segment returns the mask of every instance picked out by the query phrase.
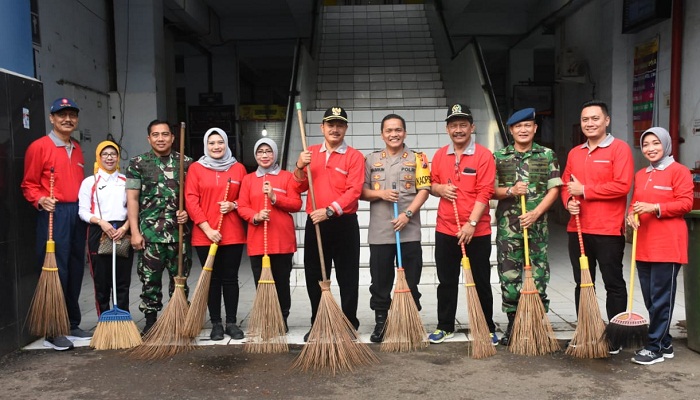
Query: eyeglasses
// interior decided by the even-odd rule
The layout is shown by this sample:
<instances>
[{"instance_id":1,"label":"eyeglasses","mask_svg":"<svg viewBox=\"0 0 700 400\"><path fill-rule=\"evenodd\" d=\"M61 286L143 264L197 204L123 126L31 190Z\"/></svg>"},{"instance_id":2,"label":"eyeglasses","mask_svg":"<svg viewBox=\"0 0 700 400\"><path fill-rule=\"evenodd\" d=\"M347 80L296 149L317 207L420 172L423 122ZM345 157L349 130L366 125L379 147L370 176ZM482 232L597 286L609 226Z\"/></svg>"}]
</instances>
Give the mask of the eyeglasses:
<instances>
[{"instance_id":1,"label":"eyeglasses","mask_svg":"<svg viewBox=\"0 0 700 400\"><path fill-rule=\"evenodd\" d=\"M457 160L454 165L454 171L455 179L458 181L460 181L460 175L461 175L459 167L460 167L459 162L459 160Z\"/></svg>"},{"instance_id":2,"label":"eyeglasses","mask_svg":"<svg viewBox=\"0 0 700 400\"><path fill-rule=\"evenodd\" d=\"M273 153L273 151L271 150L258 150L257 152L256 150L256 155L260 156L267 155L272 155Z\"/></svg>"},{"instance_id":3,"label":"eyeglasses","mask_svg":"<svg viewBox=\"0 0 700 400\"><path fill-rule=\"evenodd\" d=\"M102 152L101 157L107 159L112 158L116 158L117 156L117 154L115 153L103 153Z\"/></svg>"},{"instance_id":4,"label":"eyeglasses","mask_svg":"<svg viewBox=\"0 0 700 400\"><path fill-rule=\"evenodd\" d=\"M151 132L149 135L153 138L157 138L161 137L166 138L168 138L173 135L172 134L171 132L166 131L164 132Z\"/></svg>"}]
</instances>

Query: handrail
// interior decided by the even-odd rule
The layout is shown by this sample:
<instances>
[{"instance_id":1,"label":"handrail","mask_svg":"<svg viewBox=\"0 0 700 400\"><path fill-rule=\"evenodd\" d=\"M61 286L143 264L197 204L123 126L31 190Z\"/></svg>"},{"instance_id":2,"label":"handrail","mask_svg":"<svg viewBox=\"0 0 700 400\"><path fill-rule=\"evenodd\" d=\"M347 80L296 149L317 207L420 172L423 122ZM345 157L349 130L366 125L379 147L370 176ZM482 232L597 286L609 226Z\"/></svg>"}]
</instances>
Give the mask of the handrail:
<instances>
[{"instance_id":1,"label":"handrail","mask_svg":"<svg viewBox=\"0 0 700 400\"><path fill-rule=\"evenodd\" d=\"M476 37L473 37L471 41L474 45L479 65L480 71L485 82L485 84L481 87L488 93L488 97L495 114L495 118L499 129L504 146L510 143L505 127L503 123L498 105L488 71L485 62L481 47Z\"/></svg>"},{"instance_id":2,"label":"handrail","mask_svg":"<svg viewBox=\"0 0 700 400\"><path fill-rule=\"evenodd\" d=\"M301 38L297 38L297 42L295 47L292 70L292 75L289 88L287 109L285 122L283 142L283 147L280 161L280 165L283 169L287 166L290 139L294 115L294 105L296 96L298 95L297 84L299 72L299 67L301 55L302 43Z\"/></svg>"},{"instance_id":3,"label":"handrail","mask_svg":"<svg viewBox=\"0 0 700 400\"><path fill-rule=\"evenodd\" d=\"M454 45L451 36L447 27L442 9L442 4L441 0L435 0L434 2L436 11L439 17L440 23L443 29L449 45L451 58L454 58L456 55Z\"/></svg>"}]
</instances>

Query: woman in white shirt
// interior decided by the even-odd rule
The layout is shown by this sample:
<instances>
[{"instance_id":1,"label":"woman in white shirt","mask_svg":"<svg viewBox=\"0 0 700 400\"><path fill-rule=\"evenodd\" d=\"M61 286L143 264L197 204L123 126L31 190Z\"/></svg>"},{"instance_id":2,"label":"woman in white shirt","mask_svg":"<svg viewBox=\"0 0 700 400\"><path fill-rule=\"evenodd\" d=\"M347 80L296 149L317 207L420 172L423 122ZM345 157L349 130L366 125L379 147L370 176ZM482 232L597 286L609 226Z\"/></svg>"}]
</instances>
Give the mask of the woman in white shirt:
<instances>
[{"instance_id":1,"label":"woman in white shirt","mask_svg":"<svg viewBox=\"0 0 700 400\"><path fill-rule=\"evenodd\" d=\"M112 255L98 255L99 242L103 232L109 239L119 241L128 233L129 227L127 217L125 175L119 172L120 153L118 149L118 145L110 141L103 141L96 147L96 160L94 168L94 175L85 178L81 185L79 193L79 217L89 224L87 235L88 254L95 290L95 297L98 315L110 309L110 300L112 285ZM117 307L123 310L129 311L129 291L133 258L133 251L129 245L128 257L116 257L116 287Z\"/></svg>"}]
</instances>

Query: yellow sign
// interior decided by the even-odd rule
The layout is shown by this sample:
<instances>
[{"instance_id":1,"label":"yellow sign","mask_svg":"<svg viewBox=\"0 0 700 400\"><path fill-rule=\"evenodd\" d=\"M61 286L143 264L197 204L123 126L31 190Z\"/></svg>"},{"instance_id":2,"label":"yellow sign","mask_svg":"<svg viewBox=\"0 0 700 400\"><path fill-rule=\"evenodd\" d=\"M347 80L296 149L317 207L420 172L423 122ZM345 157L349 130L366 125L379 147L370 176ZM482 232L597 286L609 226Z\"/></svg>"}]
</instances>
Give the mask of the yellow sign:
<instances>
[{"instance_id":1,"label":"yellow sign","mask_svg":"<svg viewBox=\"0 0 700 400\"><path fill-rule=\"evenodd\" d=\"M278 105L242 105L239 107L241 120L285 120L286 116L286 107Z\"/></svg>"}]
</instances>

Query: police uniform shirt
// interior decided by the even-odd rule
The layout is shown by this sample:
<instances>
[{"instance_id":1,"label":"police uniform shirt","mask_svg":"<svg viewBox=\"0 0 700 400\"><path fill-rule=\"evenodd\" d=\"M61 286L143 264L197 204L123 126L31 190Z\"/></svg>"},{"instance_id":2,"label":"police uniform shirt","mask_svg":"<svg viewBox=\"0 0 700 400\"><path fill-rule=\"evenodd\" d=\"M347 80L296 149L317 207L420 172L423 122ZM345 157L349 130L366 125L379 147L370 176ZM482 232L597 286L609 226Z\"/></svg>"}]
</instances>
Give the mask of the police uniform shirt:
<instances>
[{"instance_id":1,"label":"police uniform shirt","mask_svg":"<svg viewBox=\"0 0 700 400\"><path fill-rule=\"evenodd\" d=\"M414 199L418 191L430 187L429 183L424 187L417 189L416 184L417 161L416 154L426 157L421 153L415 153L405 145L403 151L392 157L385 149L369 154L366 159L364 188L376 190L394 189L394 183L399 194L398 209L399 214L405 212ZM377 200L370 203L370 220L368 232L368 244L393 244L396 240L394 228L391 222L394 218L394 210L392 201ZM421 229L420 214L417 209L407 225L401 230L400 235L401 242L421 241ZM427 169L427 156L424 162Z\"/></svg>"}]
</instances>

